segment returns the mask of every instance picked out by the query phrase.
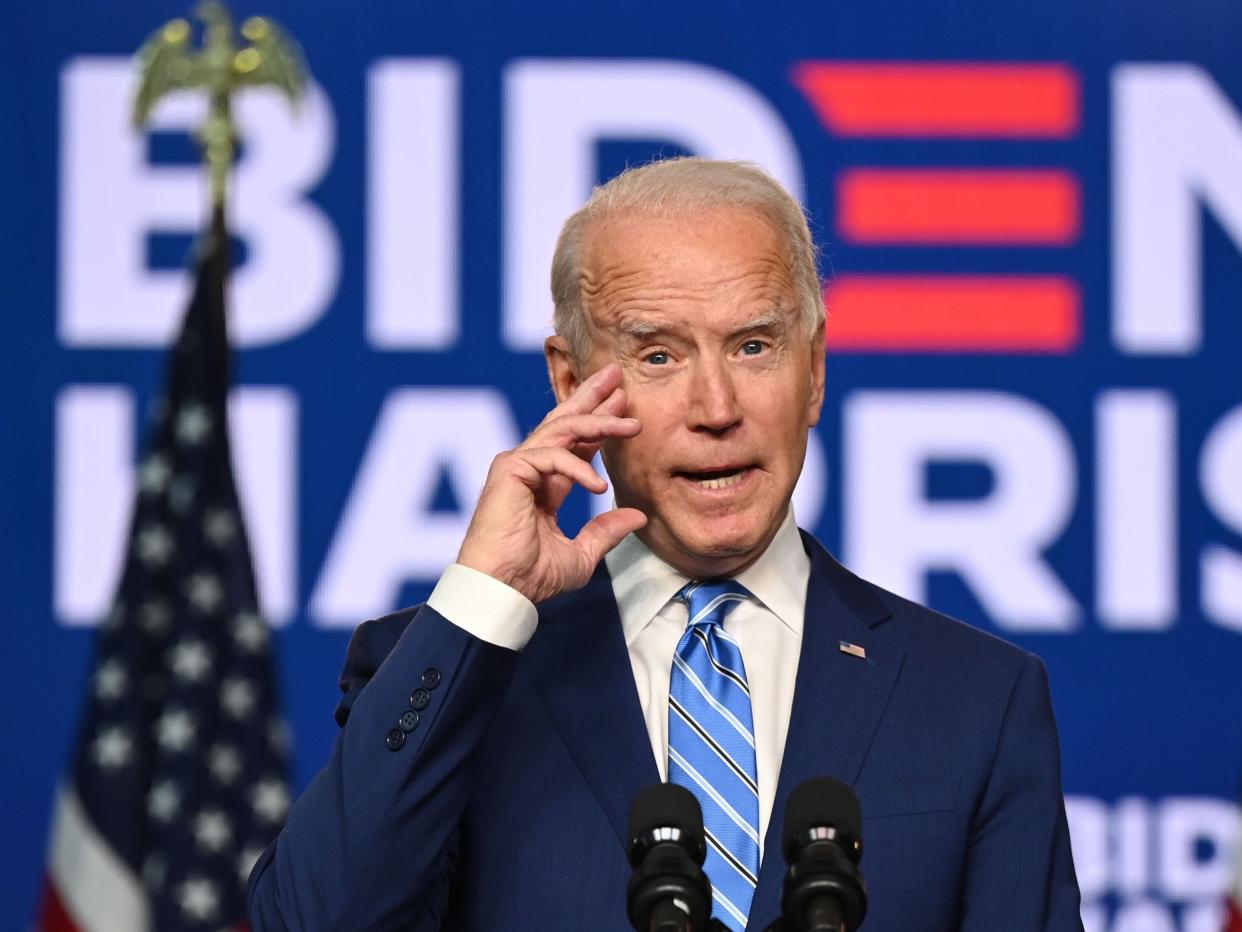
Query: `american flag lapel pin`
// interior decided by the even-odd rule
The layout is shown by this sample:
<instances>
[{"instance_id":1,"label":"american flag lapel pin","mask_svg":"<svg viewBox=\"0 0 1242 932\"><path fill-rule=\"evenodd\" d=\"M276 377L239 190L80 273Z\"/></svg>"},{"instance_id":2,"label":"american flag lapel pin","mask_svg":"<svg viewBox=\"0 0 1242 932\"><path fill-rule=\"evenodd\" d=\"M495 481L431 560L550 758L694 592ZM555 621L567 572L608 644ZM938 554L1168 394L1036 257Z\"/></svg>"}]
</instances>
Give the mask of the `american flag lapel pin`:
<instances>
[{"instance_id":1,"label":"american flag lapel pin","mask_svg":"<svg viewBox=\"0 0 1242 932\"><path fill-rule=\"evenodd\" d=\"M842 653L866 660L866 651L864 647L842 640L839 643L839 649Z\"/></svg>"}]
</instances>

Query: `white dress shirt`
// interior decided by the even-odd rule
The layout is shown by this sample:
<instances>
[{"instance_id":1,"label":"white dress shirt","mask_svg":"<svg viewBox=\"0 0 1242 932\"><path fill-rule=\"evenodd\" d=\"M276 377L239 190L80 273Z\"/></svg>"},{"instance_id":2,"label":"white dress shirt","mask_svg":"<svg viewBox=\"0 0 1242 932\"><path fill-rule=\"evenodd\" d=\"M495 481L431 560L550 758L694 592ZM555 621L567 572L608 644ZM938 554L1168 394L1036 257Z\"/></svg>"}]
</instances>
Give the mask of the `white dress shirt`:
<instances>
[{"instance_id":1,"label":"white dress shirt","mask_svg":"<svg viewBox=\"0 0 1242 932\"><path fill-rule=\"evenodd\" d=\"M739 604L726 616L724 627L740 644L751 694L758 777L761 846L770 819L789 722L801 643L810 564L790 509L769 547L757 561L734 578L755 597ZM690 580L651 552L635 535L628 536L605 557L621 619L624 636L653 753L661 778L667 780L668 697L673 656L689 619L687 605L672 598ZM538 619L536 607L514 589L480 572L454 563L444 573L428 601L429 606L476 637L513 650L521 650L533 635Z\"/></svg>"}]
</instances>

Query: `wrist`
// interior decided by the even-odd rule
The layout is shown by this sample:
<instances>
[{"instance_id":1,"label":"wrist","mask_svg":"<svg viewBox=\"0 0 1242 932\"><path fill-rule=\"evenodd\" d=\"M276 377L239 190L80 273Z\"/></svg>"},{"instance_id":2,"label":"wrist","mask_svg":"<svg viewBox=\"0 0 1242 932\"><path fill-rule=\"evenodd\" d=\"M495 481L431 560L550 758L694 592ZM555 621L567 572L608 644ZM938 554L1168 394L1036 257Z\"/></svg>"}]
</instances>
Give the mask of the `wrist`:
<instances>
[{"instance_id":1,"label":"wrist","mask_svg":"<svg viewBox=\"0 0 1242 932\"><path fill-rule=\"evenodd\" d=\"M464 545L456 557L455 564L489 577L493 580L516 591L522 592L522 588L519 584L520 574L510 561L504 561L486 553L481 553Z\"/></svg>"},{"instance_id":2,"label":"wrist","mask_svg":"<svg viewBox=\"0 0 1242 932\"><path fill-rule=\"evenodd\" d=\"M534 634L538 619L536 606L520 592L475 569L456 563L446 569L426 603L452 623L484 641L512 650L521 650Z\"/></svg>"}]
</instances>

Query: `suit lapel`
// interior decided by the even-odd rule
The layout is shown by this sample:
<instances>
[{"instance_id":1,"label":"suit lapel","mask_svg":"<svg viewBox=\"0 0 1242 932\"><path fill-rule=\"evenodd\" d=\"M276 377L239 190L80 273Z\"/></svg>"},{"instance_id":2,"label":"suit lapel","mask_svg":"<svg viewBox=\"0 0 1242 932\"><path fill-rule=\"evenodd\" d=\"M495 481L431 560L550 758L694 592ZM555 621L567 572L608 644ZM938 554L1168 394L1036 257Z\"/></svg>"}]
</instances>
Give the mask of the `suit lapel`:
<instances>
[{"instance_id":1,"label":"suit lapel","mask_svg":"<svg viewBox=\"0 0 1242 932\"><path fill-rule=\"evenodd\" d=\"M603 561L583 590L552 600L540 607L540 623L535 637L523 652L523 663L538 695L576 763L603 808L620 841L625 846L630 806L641 789L660 780L642 711L610 579Z\"/></svg>"},{"instance_id":2,"label":"suit lapel","mask_svg":"<svg viewBox=\"0 0 1242 932\"><path fill-rule=\"evenodd\" d=\"M751 911L752 927L759 928L779 912L781 884L785 871L782 849L785 802L793 788L809 778L832 776L850 785L855 782L902 665L905 653L875 628L891 614L863 582L839 565L814 539L804 534L804 544L812 558L803 635L790 721L772 813L765 838L764 858ZM839 648L842 641L865 649L865 660L844 652Z\"/></svg>"}]
</instances>

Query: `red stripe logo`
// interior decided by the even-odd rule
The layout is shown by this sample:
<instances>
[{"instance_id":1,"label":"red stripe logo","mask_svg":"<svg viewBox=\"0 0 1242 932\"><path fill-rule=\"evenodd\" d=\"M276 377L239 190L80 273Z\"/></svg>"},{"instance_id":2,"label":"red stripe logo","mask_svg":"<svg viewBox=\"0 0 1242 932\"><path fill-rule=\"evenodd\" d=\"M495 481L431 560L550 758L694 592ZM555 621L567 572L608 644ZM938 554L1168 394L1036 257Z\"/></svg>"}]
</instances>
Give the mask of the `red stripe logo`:
<instances>
[{"instance_id":1,"label":"red stripe logo","mask_svg":"<svg viewBox=\"0 0 1242 932\"><path fill-rule=\"evenodd\" d=\"M1079 290L1073 280L1057 276L874 276L854 274L840 277L825 290L829 314L826 341L832 349L866 352L1066 353L1076 349L1080 340Z\"/></svg>"},{"instance_id":2,"label":"red stripe logo","mask_svg":"<svg viewBox=\"0 0 1242 932\"><path fill-rule=\"evenodd\" d=\"M862 244L883 243L1065 245L1077 239L1080 229L1081 196L1077 179L1068 172L1023 170L853 169L842 172L837 181L837 227L842 239Z\"/></svg>"},{"instance_id":3,"label":"red stripe logo","mask_svg":"<svg viewBox=\"0 0 1242 932\"><path fill-rule=\"evenodd\" d=\"M829 133L842 137L1014 139L1064 140L1079 132L1081 95L1077 73L1063 64L804 62L793 67L792 77ZM1081 341L1081 297L1077 282L1064 275L854 273L846 267L825 293L830 312L826 341L836 349L864 352L1001 353L1069 353ZM1065 247L1078 241L1082 227L1082 193L1076 175L1060 169L1022 167L952 168L921 165L898 167L855 166L842 170L836 179L835 228L841 242L861 246L912 246Z\"/></svg>"},{"instance_id":4,"label":"red stripe logo","mask_svg":"<svg viewBox=\"0 0 1242 932\"><path fill-rule=\"evenodd\" d=\"M839 136L1068 138L1078 132L1080 121L1080 91L1076 72L1063 64L883 63L847 63L805 62L793 67L793 81L811 103L827 131Z\"/></svg>"}]
</instances>

